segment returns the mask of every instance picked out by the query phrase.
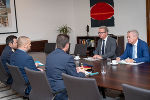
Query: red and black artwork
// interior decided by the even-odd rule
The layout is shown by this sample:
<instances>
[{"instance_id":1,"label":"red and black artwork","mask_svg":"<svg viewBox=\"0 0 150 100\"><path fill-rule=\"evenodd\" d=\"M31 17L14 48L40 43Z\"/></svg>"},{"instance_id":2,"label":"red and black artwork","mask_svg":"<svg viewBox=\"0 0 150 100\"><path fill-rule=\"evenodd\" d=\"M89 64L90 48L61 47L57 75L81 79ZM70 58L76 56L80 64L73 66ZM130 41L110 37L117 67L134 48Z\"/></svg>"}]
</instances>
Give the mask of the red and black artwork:
<instances>
[{"instance_id":1,"label":"red and black artwork","mask_svg":"<svg viewBox=\"0 0 150 100\"><path fill-rule=\"evenodd\" d=\"M90 0L90 4L91 10L90 12L91 16L91 27L95 27L106 26L114 26L114 4L113 0Z\"/></svg>"}]
</instances>

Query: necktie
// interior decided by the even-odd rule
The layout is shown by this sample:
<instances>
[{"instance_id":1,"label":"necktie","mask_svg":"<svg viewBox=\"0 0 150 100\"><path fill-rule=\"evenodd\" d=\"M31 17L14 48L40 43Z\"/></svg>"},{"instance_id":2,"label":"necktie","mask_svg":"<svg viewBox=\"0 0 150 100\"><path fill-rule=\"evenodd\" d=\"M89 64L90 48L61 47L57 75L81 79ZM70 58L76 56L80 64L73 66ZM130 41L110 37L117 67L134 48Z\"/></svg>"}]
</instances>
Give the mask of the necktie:
<instances>
[{"instance_id":1,"label":"necktie","mask_svg":"<svg viewBox=\"0 0 150 100\"><path fill-rule=\"evenodd\" d=\"M136 53L135 55L136 51L135 53L136 46L134 44L133 47L132 57L134 60Z\"/></svg>"},{"instance_id":2,"label":"necktie","mask_svg":"<svg viewBox=\"0 0 150 100\"><path fill-rule=\"evenodd\" d=\"M102 55L104 55L104 52L105 40L103 40L102 49Z\"/></svg>"}]
</instances>

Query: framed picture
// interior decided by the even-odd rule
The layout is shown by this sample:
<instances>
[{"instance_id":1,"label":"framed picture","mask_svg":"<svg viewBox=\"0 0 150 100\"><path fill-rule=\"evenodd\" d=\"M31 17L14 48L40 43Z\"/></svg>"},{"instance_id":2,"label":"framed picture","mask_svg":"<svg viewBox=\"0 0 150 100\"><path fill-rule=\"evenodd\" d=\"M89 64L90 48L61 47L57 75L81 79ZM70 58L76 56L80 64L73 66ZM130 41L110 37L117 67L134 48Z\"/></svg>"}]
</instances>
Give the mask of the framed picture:
<instances>
[{"instance_id":1,"label":"framed picture","mask_svg":"<svg viewBox=\"0 0 150 100\"><path fill-rule=\"evenodd\" d=\"M91 19L91 27L98 27L102 26L113 27L115 26L114 9L114 0L90 0L90 4L91 10L90 9Z\"/></svg>"},{"instance_id":2,"label":"framed picture","mask_svg":"<svg viewBox=\"0 0 150 100\"><path fill-rule=\"evenodd\" d=\"M0 34L14 33L18 33L17 22L16 13L15 0L0 0Z\"/></svg>"}]
</instances>

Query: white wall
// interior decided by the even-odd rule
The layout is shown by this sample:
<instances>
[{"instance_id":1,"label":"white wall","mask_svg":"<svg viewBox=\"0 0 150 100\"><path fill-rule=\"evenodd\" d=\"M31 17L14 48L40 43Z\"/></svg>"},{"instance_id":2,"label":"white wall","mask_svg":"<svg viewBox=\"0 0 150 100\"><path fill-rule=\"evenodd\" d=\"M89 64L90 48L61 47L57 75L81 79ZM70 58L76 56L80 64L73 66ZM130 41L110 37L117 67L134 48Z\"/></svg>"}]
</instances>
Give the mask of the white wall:
<instances>
[{"instance_id":1,"label":"white wall","mask_svg":"<svg viewBox=\"0 0 150 100\"><path fill-rule=\"evenodd\" d=\"M51 42L55 42L56 38L58 34L56 30L61 25L66 24L72 28L73 29L71 35L70 33L71 43L71 53L72 53L74 49L74 45L76 42L76 36L79 36L86 35L86 24L90 25L90 0L16 0L16 7L18 26L18 34L14 34L14 35L19 36L25 35L31 38L31 40L35 40L48 39L50 43ZM132 29L136 29L138 30L140 34L140 38L146 41L147 41L146 28L146 9L145 4L146 6L146 0L114 0L115 12L115 16L114 14L115 20L115 27L109 27L110 33L117 35L125 35L127 31ZM1 44L5 43L5 39L9 34L0 34L0 44ZM96 36L98 28L91 28L90 31L89 35L94 36Z\"/></svg>"},{"instance_id":2,"label":"white wall","mask_svg":"<svg viewBox=\"0 0 150 100\"><path fill-rule=\"evenodd\" d=\"M142 39L147 42L146 24L146 0L114 0L114 9L115 27L107 27L109 28L109 32L116 35L124 35L126 41L126 34L128 30L137 29L139 32L141 40ZM75 17L74 15L75 21L75 27L76 31L75 33L79 35L86 35L86 33L85 28L87 24L91 25L90 20L90 15L89 11L90 9L89 0L82 0L82 3L81 0L74 0L75 3L73 4L76 4L74 8L75 8ZM97 36L97 34L98 28L91 28L90 31L89 35L94 36L92 35Z\"/></svg>"}]
</instances>

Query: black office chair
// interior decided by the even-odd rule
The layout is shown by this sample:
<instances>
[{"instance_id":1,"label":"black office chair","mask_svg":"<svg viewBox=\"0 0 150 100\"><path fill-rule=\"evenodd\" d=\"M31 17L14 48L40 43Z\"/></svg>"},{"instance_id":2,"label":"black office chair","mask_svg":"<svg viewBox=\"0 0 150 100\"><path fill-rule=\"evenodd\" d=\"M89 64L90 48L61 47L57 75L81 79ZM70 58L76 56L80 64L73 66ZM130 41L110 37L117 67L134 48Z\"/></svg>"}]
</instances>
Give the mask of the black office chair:
<instances>
[{"instance_id":1,"label":"black office chair","mask_svg":"<svg viewBox=\"0 0 150 100\"><path fill-rule=\"evenodd\" d=\"M123 88L123 91L125 96L125 100L150 100L150 90L148 90L140 88L125 84L122 84Z\"/></svg>"},{"instance_id":2,"label":"black office chair","mask_svg":"<svg viewBox=\"0 0 150 100\"><path fill-rule=\"evenodd\" d=\"M70 100L102 100L102 97L99 92L97 84L95 79L89 78L83 78L71 76L63 73L62 75L66 89L67 90L68 98Z\"/></svg>"},{"instance_id":3,"label":"black office chair","mask_svg":"<svg viewBox=\"0 0 150 100\"><path fill-rule=\"evenodd\" d=\"M27 97L27 95L25 95L25 90L29 84L26 83L18 67L17 66L9 65L7 62L6 66L7 65L13 79L13 82L11 86L12 89L22 96Z\"/></svg>"},{"instance_id":4,"label":"black office chair","mask_svg":"<svg viewBox=\"0 0 150 100\"><path fill-rule=\"evenodd\" d=\"M48 54L55 50L56 47L56 43L45 43L44 52Z\"/></svg>"},{"instance_id":5,"label":"black office chair","mask_svg":"<svg viewBox=\"0 0 150 100\"><path fill-rule=\"evenodd\" d=\"M50 87L47 79L46 76L45 72L31 70L27 68L25 68L26 73L28 77L30 84L32 88L32 89L29 95L29 99L32 100L53 100L55 96L55 93L53 93L51 87Z\"/></svg>"},{"instance_id":6,"label":"black office chair","mask_svg":"<svg viewBox=\"0 0 150 100\"><path fill-rule=\"evenodd\" d=\"M2 64L1 59L0 57L0 81L6 85L7 84L7 80L9 76L8 74L5 70Z\"/></svg>"},{"instance_id":7,"label":"black office chair","mask_svg":"<svg viewBox=\"0 0 150 100\"><path fill-rule=\"evenodd\" d=\"M81 56L85 57L86 55L87 49L87 45L85 44L76 44L75 46L74 55L78 55L79 54Z\"/></svg>"},{"instance_id":8,"label":"black office chair","mask_svg":"<svg viewBox=\"0 0 150 100\"><path fill-rule=\"evenodd\" d=\"M115 52L117 57L121 56L121 49L117 44L116 51Z\"/></svg>"}]
</instances>

